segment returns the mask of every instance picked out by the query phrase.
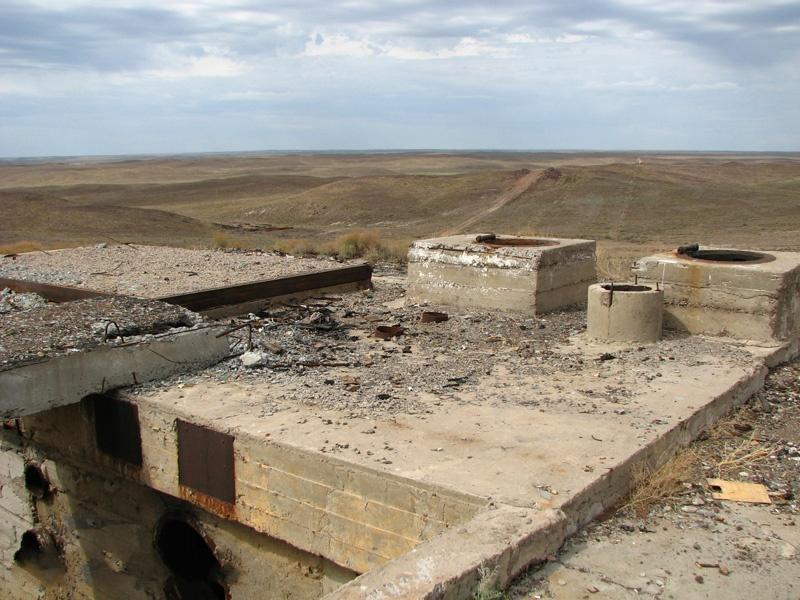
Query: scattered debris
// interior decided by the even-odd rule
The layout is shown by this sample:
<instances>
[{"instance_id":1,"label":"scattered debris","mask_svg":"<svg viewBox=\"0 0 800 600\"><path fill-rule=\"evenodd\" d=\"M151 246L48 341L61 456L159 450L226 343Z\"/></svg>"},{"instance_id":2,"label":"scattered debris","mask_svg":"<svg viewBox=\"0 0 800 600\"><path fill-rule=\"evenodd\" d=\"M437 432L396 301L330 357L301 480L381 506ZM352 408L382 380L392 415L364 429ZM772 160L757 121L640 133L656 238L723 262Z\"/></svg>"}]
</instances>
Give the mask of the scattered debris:
<instances>
[{"instance_id":1,"label":"scattered debris","mask_svg":"<svg viewBox=\"0 0 800 600\"><path fill-rule=\"evenodd\" d=\"M710 489L714 491L712 497L717 500L727 500L739 502L767 504L772 504L766 487L761 484L732 481L728 481L720 479L706 479Z\"/></svg>"},{"instance_id":2,"label":"scattered debris","mask_svg":"<svg viewBox=\"0 0 800 600\"><path fill-rule=\"evenodd\" d=\"M421 322L426 323L437 323L444 322L449 320L449 314L442 312L428 311L424 311L421 315Z\"/></svg>"},{"instance_id":3,"label":"scattered debris","mask_svg":"<svg viewBox=\"0 0 800 600\"><path fill-rule=\"evenodd\" d=\"M8 288L3 288L0 292L0 314L5 314L19 311L23 311L45 306L49 303L45 298L33 293L17 293Z\"/></svg>"},{"instance_id":4,"label":"scattered debris","mask_svg":"<svg viewBox=\"0 0 800 600\"><path fill-rule=\"evenodd\" d=\"M391 326L379 326L375 329L374 334L375 337L381 339L386 340L403 335L407 329L399 325L393 325Z\"/></svg>"}]
</instances>

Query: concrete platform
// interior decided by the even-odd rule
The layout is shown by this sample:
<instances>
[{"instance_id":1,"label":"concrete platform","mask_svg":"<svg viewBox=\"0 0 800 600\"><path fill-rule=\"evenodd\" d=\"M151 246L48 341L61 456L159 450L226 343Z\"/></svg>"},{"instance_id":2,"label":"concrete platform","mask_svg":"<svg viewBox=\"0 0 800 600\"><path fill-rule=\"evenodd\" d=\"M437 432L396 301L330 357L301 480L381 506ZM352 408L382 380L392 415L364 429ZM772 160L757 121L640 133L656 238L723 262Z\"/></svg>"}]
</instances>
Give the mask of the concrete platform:
<instances>
[{"instance_id":1,"label":"concrete platform","mask_svg":"<svg viewBox=\"0 0 800 600\"><path fill-rule=\"evenodd\" d=\"M134 480L251 528L364 575L332 594L331 598L406 598L439 597L433 591L451 590L443 597L468 598L481 566L497 567L496 578L501 586L532 561L542 560L562 543L565 536L618 501L629 489L632 468L645 462L660 463L734 406L761 387L766 370L763 360L718 342L689 339L695 351L686 358L679 354L687 340L668 340L644 349L595 345L578 336L558 351L577 365L545 380L510 372L500 364L477 383L449 398L426 395L416 399L427 408L420 414L395 414L370 418L308 405L302 394L287 394L285 388L239 384L183 385L122 397L138 406L143 463L140 470L125 470ZM232 503L221 503L180 484L180 444L175 427L176 418L232 437L235 497ZM77 407L67 407L25 420L25 428L35 434L38 447L80 463L97 463L98 457ZM263 418L265 401L283 396L280 409ZM618 358L599 362L596 357L610 348Z\"/></svg>"},{"instance_id":2,"label":"concrete platform","mask_svg":"<svg viewBox=\"0 0 800 600\"><path fill-rule=\"evenodd\" d=\"M596 281L595 268L595 241L539 237L499 236L493 241L477 242L475 234L414 241L409 251L408 280L410 297L422 301L460 307L509 310L529 315L540 314L573 305L585 303L588 286Z\"/></svg>"},{"instance_id":3,"label":"concrete platform","mask_svg":"<svg viewBox=\"0 0 800 600\"><path fill-rule=\"evenodd\" d=\"M329 592L332 598L471 598L482 569L501 587L529 564L549 557L570 533L614 504L630 489L633 471L644 464L658 465L762 386L767 364L788 359L799 350L797 343L753 348L716 339L673 335L649 345L602 344L586 339L582 312L558 313L543 319L518 318L504 314L452 310L446 323L420 323L419 307L407 301L400 285L379 281L376 290L338 299L338 327L317 331L294 327L295 317L275 313L263 340L288 346L280 357L296 355L289 341L296 339L306 352L318 345L320 354L293 368L285 362L254 370L225 366L120 392L114 402L134 407L136 418L110 422L113 431L138 441L138 462L109 454L101 446L89 401L20 419L21 443L45 460L77 470L75 477L65 479L58 493L81 496L71 482L82 473L110 474L195 507L198 513L241 525L266 547L283 544L301 553L303 564L325 563L333 575L322 587L306 580L320 575L297 573L296 589L310 590L306 598ZM376 322L401 322L408 330L402 338L381 342L372 334ZM249 599L252 580L238 576L231 565L230 591ZM97 560L90 571L130 586L126 573L112 574ZM84 532L99 553L105 543ZM206 530L212 541L220 525ZM15 565L5 573L14 582Z\"/></svg>"}]
</instances>

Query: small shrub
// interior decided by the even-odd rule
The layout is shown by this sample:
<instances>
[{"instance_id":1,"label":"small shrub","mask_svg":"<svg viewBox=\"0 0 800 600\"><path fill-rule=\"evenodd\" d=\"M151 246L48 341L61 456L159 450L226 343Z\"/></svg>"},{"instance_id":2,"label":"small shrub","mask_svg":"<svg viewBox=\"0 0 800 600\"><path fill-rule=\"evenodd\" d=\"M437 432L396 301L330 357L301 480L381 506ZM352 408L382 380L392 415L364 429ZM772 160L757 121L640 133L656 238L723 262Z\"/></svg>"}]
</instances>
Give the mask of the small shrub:
<instances>
[{"instance_id":1,"label":"small shrub","mask_svg":"<svg viewBox=\"0 0 800 600\"><path fill-rule=\"evenodd\" d=\"M213 247L218 248L228 248L232 246L232 241L229 235L222 231L215 231L212 238Z\"/></svg>"},{"instance_id":2,"label":"small shrub","mask_svg":"<svg viewBox=\"0 0 800 600\"><path fill-rule=\"evenodd\" d=\"M352 232L339 237L334 242L332 246L332 252L343 258L363 258L371 262L387 262L404 263L406 260L408 243L396 240L392 241L382 240L377 232Z\"/></svg>"},{"instance_id":3,"label":"small shrub","mask_svg":"<svg viewBox=\"0 0 800 600\"><path fill-rule=\"evenodd\" d=\"M498 590L495 584L495 570L491 570L484 565L478 569L479 579L477 589L472 600L509 600L508 594L502 590Z\"/></svg>"}]
</instances>

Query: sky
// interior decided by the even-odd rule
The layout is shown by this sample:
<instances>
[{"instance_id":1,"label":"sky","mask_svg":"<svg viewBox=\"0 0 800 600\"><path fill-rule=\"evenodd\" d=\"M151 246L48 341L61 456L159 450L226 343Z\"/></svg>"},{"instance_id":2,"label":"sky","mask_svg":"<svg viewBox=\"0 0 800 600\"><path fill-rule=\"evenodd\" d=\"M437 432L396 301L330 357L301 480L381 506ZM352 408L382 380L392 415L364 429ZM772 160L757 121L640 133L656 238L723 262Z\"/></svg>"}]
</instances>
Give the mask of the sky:
<instances>
[{"instance_id":1,"label":"sky","mask_svg":"<svg viewBox=\"0 0 800 600\"><path fill-rule=\"evenodd\" d=\"M373 149L522 149L800 151L800 0L447 0L197 0L0 0L0 157L270 150Z\"/></svg>"}]
</instances>

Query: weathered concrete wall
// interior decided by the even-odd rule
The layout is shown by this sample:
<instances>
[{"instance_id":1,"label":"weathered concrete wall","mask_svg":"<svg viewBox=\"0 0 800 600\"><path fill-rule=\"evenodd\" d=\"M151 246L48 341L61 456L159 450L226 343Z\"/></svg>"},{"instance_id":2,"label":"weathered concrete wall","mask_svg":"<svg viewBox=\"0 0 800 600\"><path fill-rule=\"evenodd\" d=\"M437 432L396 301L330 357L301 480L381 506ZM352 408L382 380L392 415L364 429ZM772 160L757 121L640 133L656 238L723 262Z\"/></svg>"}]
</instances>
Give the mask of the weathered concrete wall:
<instances>
[{"instance_id":1,"label":"weathered concrete wall","mask_svg":"<svg viewBox=\"0 0 800 600\"><path fill-rule=\"evenodd\" d=\"M121 477L113 472L82 468L48 458L36 448L9 443L10 434L6 433L0 457L0 513L4 517L0 529L0 584L5 598L162 598L165 583L171 574L158 554L154 541L159 521L167 515L180 515L209 541L221 566L222 581L232 598L319 598L357 575L318 556L314 556L238 523L224 519ZM56 538L59 556L48 564L38 560L14 561L14 553L19 551L22 532L33 527L43 527ZM25 461L32 461L39 466L52 485L53 492L45 499L36 499L25 488L23 473Z\"/></svg>"},{"instance_id":2,"label":"weathered concrete wall","mask_svg":"<svg viewBox=\"0 0 800 600\"><path fill-rule=\"evenodd\" d=\"M0 418L14 418L77 402L86 395L124 386L165 378L175 373L217 363L230 352L227 336L217 337L222 328L203 328L165 336L158 336L149 341L127 345L100 347L89 351L63 355L40 362L0 371Z\"/></svg>"},{"instance_id":3,"label":"weathered concrete wall","mask_svg":"<svg viewBox=\"0 0 800 600\"><path fill-rule=\"evenodd\" d=\"M634 270L642 284L663 284L665 303L665 327L695 333L728 336L741 339L769 342L786 340L800 333L800 253L772 252L773 261L758 263L730 263L692 260L669 254L649 256L640 260Z\"/></svg>"},{"instance_id":4,"label":"weathered concrete wall","mask_svg":"<svg viewBox=\"0 0 800 600\"><path fill-rule=\"evenodd\" d=\"M414 242L409 251L408 292L410 298L440 304L462 307L507 310L529 314L542 313L585 302L587 287L596 281L595 266L595 241L540 238L553 244L538 246L508 246L494 247L474 243L474 236L453 236Z\"/></svg>"},{"instance_id":5,"label":"weathered concrete wall","mask_svg":"<svg viewBox=\"0 0 800 600\"><path fill-rule=\"evenodd\" d=\"M386 563L451 525L467 521L485 504L485 500L364 468L335 458L277 443L255 433L258 427L257 419L242 419L243 427L219 414L219 406L191 403L191 414L183 414L150 398L138 397L137 401L142 445L142 467L127 465L98 451L91 419L84 404L60 408L23 419L25 434L31 442L55 455L61 455L80 464L98 465L175 497L186 499L210 511L287 542L309 553L323 556L347 569L361 573ZM179 484L178 445L175 423L177 417L221 429L234 436L234 470L236 497L234 505L212 501Z\"/></svg>"}]
</instances>

